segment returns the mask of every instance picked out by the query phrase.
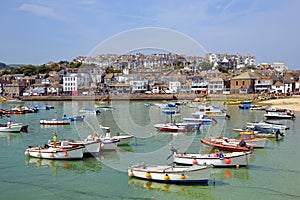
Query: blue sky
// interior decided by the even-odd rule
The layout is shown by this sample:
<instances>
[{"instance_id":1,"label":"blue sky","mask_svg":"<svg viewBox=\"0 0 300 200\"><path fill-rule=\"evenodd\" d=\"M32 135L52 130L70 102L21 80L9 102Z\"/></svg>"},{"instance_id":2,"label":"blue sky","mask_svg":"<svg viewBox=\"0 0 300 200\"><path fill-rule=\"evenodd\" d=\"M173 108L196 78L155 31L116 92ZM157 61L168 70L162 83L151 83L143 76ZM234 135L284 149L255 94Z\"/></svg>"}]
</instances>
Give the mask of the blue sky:
<instances>
[{"instance_id":1,"label":"blue sky","mask_svg":"<svg viewBox=\"0 0 300 200\"><path fill-rule=\"evenodd\" d=\"M0 46L0 61L9 64L17 63L38 65L50 61L71 60L80 55L87 55L99 44L114 35L134 29L139 29L145 27L159 27L176 31L190 37L205 48L207 52L237 54L243 55L249 53L256 56L257 64L261 62L285 62L290 69L300 69L300 65L298 61L300 42L300 28L299 24L300 14L300 1L296 0L283 1L279 0L163 0L42 0L8 0L1 2L0 25L1 29Z\"/></svg>"}]
</instances>

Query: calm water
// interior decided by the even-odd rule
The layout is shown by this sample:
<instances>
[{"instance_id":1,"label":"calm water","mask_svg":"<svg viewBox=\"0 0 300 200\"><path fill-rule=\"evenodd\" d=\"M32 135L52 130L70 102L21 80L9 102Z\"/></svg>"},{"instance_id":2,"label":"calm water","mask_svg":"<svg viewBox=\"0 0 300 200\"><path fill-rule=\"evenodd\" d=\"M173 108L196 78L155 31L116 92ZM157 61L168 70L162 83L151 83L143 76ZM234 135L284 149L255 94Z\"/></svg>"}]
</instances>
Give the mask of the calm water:
<instances>
[{"instance_id":1,"label":"calm water","mask_svg":"<svg viewBox=\"0 0 300 200\"><path fill-rule=\"evenodd\" d=\"M300 181L300 154L299 147L300 135L297 131L300 127L300 116L297 112L295 121L286 120L280 121L290 126L285 138L279 141L269 140L265 149L258 149L251 155L249 168L231 169L233 168L214 169L209 185L184 186L180 185L168 185L128 178L126 170L128 166L133 163L144 162L150 164L167 164L172 161L166 159L170 153L169 148L169 143L173 143L181 151L187 151L193 153L208 150L198 142L203 137L221 134L228 136L237 136L231 129L244 126L247 121L260 121L263 117L263 111L238 110L236 106L228 106L227 109L231 119L219 122L212 126L201 127L199 132L185 134L181 133L175 135L160 133L153 128L153 124L171 120L161 113L158 108L144 108L144 102L113 102L116 111L103 111L98 117L86 115L86 123L79 122L66 126L53 127L49 126L40 126L39 122L40 118L59 118L64 115L78 115L79 108L86 107L94 108L94 102L26 102L25 105L33 105L40 103L53 105L55 109L47 111L42 110L35 114L17 115L12 115L14 121L29 124L29 132L20 134L0 134L0 145L1 156L0 165L0 199L150 199L239 199L243 198L262 199L300 199L300 191L298 187ZM97 157L87 158L81 161L56 161L28 158L23 154L28 145L42 145L53 137L54 132L58 132L58 139L83 139L94 131L101 134L100 124L104 126L110 126L113 134L117 132L135 134L137 138L129 146L120 148L115 152L106 152ZM187 117L195 110L181 105L182 116ZM13 105L2 103L1 108L8 108Z\"/></svg>"}]
</instances>

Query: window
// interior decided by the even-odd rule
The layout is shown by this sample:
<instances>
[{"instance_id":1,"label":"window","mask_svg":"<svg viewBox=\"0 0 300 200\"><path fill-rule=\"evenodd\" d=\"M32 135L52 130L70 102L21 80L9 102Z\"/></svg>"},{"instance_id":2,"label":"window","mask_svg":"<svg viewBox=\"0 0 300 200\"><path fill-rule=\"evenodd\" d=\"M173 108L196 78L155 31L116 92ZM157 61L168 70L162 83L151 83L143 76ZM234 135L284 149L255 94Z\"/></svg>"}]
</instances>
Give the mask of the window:
<instances>
[{"instance_id":1,"label":"window","mask_svg":"<svg viewBox=\"0 0 300 200\"><path fill-rule=\"evenodd\" d=\"M242 85L245 85L245 81L242 81Z\"/></svg>"},{"instance_id":2,"label":"window","mask_svg":"<svg viewBox=\"0 0 300 200\"><path fill-rule=\"evenodd\" d=\"M238 81L236 81L236 86L238 86Z\"/></svg>"}]
</instances>

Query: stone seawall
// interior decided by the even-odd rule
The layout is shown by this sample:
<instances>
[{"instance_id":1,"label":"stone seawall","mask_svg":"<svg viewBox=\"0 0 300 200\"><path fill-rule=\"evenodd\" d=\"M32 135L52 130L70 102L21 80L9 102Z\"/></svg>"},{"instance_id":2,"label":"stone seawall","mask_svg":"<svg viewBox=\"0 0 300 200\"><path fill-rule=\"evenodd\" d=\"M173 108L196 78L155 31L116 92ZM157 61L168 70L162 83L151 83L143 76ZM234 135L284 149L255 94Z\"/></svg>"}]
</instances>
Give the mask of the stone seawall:
<instances>
[{"instance_id":1,"label":"stone seawall","mask_svg":"<svg viewBox=\"0 0 300 200\"><path fill-rule=\"evenodd\" d=\"M130 95L124 94L126 95L121 95L99 96L25 96L21 98L25 101L99 101L104 100L104 101L108 99L111 100L125 100L148 101L175 100L193 100L199 97L200 101L206 99L206 100L219 101L233 100L242 99L242 100L247 99L252 99L252 100L256 99L258 95L254 94L239 94L219 95L213 94L207 95L185 94L134 94Z\"/></svg>"}]
</instances>

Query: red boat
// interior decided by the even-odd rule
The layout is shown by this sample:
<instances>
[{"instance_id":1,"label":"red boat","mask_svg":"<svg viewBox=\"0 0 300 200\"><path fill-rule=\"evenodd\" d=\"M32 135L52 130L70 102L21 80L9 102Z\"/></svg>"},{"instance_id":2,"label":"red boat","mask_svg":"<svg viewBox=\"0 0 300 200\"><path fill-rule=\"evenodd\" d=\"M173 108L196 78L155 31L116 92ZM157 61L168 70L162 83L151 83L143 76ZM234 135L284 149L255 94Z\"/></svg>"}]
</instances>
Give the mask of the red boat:
<instances>
[{"instance_id":1,"label":"red boat","mask_svg":"<svg viewBox=\"0 0 300 200\"><path fill-rule=\"evenodd\" d=\"M246 145L246 143L242 140L239 144L235 145L234 144L226 143L226 141L221 142L217 141L213 141L208 139L203 138L202 140L201 138L201 143L202 143L211 147L214 148L225 151L237 152L238 151L246 151L253 150L253 147L251 146Z\"/></svg>"},{"instance_id":2,"label":"red boat","mask_svg":"<svg viewBox=\"0 0 300 200\"><path fill-rule=\"evenodd\" d=\"M0 113L6 115L9 114L25 114L25 111L11 110L6 110L2 109L0 112L2 112Z\"/></svg>"}]
</instances>

